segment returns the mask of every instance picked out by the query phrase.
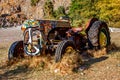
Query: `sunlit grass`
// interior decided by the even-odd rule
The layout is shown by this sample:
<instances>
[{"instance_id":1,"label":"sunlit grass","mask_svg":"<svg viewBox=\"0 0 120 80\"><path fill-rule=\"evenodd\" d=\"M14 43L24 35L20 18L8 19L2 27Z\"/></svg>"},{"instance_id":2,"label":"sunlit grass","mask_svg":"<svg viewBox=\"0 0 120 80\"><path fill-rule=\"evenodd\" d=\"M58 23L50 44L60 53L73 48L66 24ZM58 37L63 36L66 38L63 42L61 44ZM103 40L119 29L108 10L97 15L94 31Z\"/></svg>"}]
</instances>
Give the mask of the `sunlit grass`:
<instances>
[{"instance_id":1,"label":"sunlit grass","mask_svg":"<svg viewBox=\"0 0 120 80\"><path fill-rule=\"evenodd\" d=\"M73 69L81 65L79 64L82 64L82 59L80 55L81 54L79 54L75 51L71 52L73 53L66 53L63 57L61 61L57 63L55 63L54 58L54 56L47 55L45 56L41 56L27 57L24 59L19 60L15 59L14 60L7 63L9 67L10 65L13 69L15 66L19 66L23 67L21 66L28 68L26 69L39 70L46 70L46 69L52 73L62 74L66 74L73 73Z\"/></svg>"},{"instance_id":2,"label":"sunlit grass","mask_svg":"<svg viewBox=\"0 0 120 80\"><path fill-rule=\"evenodd\" d=\"M67 75L67 74L72 75L70 74L75 75L80 78L81 77L80 74L82 72L75 73L74 71L73 73L73 68L79 67L82 63L82 58L80 54L74 54L77 53L73 51L73 54L65 54L62 59L61 62L57 63L55 63L54 58L54 56L48 55L43 56L27 57L24 59L16 59L10 63L7 58L8 53L8 49L9 49L11 43L3 42L4 43L0 43L0 73L0 77L6 75L8 75L11 80L21 79L25 80L24 79L28 80L31 79L40 79L42 77L43 80L45 78L58 80L62 79L66 79L66 77L63 77L64 76L63 75ZM104 48L100 50L96 51L89 51L94 54L93 57L93 58L100 59L98 58L102 56L106 56L108 57L105 61L108 65L109 67L109 62L107 62L108 58L110 61L114 60L112 61L116 64L114 65L119 65L120 57L120 50L119 46L120 44L119 42L117 46L116 42L115 45L112 41L112 44L108 49ZM90 62L86 62L89 64L86 66L90 67L91 65L95 65L95 67L92 66L92 68L98 68L97 64L104 65L99 62L95 64L94 64ZM86 79L89 77L89 73L86 74L88 74L87 76L85 75L83 79L84 80L89 80L89 79ZM72 78L69 75L69 79L74 79L76 77L72 76ZM91 68L89 70L89 68L86 70L84 70L89 72ZM61 75L63 76L62 77L58 76L57 75ZM117 68L119 68L118 66ZM118 40L118 37L117 38ZM103 62L104 64L104 61Z\"/></svg>"}]
</instances>

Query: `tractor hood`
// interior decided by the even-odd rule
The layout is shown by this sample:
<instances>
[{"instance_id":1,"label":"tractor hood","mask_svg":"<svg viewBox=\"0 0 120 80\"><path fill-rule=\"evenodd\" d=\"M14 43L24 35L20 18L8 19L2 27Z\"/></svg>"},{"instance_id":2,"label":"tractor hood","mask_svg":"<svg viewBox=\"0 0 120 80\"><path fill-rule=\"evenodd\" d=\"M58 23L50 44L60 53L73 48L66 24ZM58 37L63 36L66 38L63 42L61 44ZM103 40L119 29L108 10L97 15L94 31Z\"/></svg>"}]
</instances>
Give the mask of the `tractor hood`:
<instances>
[{"instance_id":1,"label":"tractor hood","mask_svg":"<svg viewBox=\"0 0 120 80\"><path fill-rule=\"evenodd\" d=\"M39 22L32 19L30 20L25 20L22 25L21 28L22 32L23 31L27 28L29 28L39 26Z\"/></svg>"}]
</instances>

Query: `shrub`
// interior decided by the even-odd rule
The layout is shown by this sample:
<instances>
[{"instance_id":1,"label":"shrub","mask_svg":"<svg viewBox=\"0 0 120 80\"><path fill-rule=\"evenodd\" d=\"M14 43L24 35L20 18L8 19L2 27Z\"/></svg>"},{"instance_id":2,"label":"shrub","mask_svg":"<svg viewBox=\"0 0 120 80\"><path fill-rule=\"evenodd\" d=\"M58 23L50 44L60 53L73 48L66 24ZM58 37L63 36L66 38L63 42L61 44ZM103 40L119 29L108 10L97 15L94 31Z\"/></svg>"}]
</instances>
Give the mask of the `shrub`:
<instances>
[{"instance_id":1,"label":"shrub","mask_svg":"<svg viewBox=\"0 0 120 80\"><path fill-rule=\"evenodd\" d=\"M46 0L45 4L44 5L44 10L45 18L49 18L49 19L54 17L53 14L54 14L53 9L53 4L50 0Z\"/></svg>"},{"instance_id":2,"label":"shrub","mask_svg":"<svg viewBox=\"0 0 120 80\"><path fill-rule=\"evenodd\" d=\"M31 4L32 6L36 6L36 4L41 0L31 0Z\"/></svg>"},{"instance_id":3,"label":"shrub","mask_svg":"<svg viewBox=\"0 0 120 80\"><path fill-rule=\"evenodd\" d=\"M58 6L58 9L54 11L54 15L57 19L61 17L62 16L66 16L68 14L66 14L64 6L60 6L59 8Z\"/></svg>"}]
</instances>

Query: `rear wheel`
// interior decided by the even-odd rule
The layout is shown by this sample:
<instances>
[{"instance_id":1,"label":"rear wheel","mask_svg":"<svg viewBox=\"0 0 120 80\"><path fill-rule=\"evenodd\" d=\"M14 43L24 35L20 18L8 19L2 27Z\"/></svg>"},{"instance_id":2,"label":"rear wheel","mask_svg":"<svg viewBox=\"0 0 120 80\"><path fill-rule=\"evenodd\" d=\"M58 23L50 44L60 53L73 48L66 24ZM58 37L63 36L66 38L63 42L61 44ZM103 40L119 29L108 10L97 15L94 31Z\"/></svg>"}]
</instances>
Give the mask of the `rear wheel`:
<instances>
[{"instance_id":1,"label":"rear wheel","mask_svg":"<svg viewBox=\"0 0 120 80\"><path fill-rule=\"evenodd\" d=\"M23 41L17 41L13 43L10 47L8 53L8 59L11 60L15 58L18 58L16 59L20 58L24 58L24 52L23 45Z\"/></svg>"},{"instance_id":2,"label":"rear wheel","mask_svg":"<svg viewBox=\"0 0 120 80\"><path fill-rule=\"evenodd\" d=\"M63 54L72 52L75 48L75 46L73 42L68 40L64 40L66 41L63 41L59 43L57 49L56 47L55 56L55 62L59 62L61 59Z\"/></svg>"},{"instance_id":3,"label":"rear wheel","mask_svg":"<svg viewBox=\"0 0 120 80\"><path fill-rule=\"evenodd\" d=\"M97 21L95 22L94 22L92 26L90 28L88 32L89 45L90 44L92 45L89 47L96 48L100 48L98 49L106 47L109 45L110 45L110 35L108 27L106 23L102 21Z\"/></svg>"}]
</instances>

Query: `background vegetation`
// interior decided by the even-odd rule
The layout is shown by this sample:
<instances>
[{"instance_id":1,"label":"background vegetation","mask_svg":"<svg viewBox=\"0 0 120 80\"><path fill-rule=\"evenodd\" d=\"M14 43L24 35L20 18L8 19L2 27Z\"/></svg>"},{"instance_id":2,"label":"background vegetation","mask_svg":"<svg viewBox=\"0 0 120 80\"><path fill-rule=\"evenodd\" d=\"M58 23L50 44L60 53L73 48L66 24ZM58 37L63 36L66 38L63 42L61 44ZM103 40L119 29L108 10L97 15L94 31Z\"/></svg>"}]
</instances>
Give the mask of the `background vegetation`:
<instances>
[{"instance_id":1,"label":"background vegetation","mask_svg":"<svg viewBox=\"0 0 120 80\"><path fill-rule=\"evenodd\" d=\"M36 6L36 4L41 0L31 0L31 6Z\"/></svg>"},{"instance_id":2,"label":"background vegetation","mask_svg":"<svg viewBox=\"0 0 120 80\"><path fill-rule=\"evenodd\" d=\"M119 5L120 1L120 0L71 0L71 4L69 8L69 12L67 14L64 7L65 6L61 6L56 10L52 9L55 7L53 7L53 3L49 0L47 0L47 2L45 4L45 10L46 16L52 16L52 18L56 18L57 19L61 16L67 16L71 17L73 21L73 25L77 23L81 23L80 24L82 23L83 25L84 27L84 25L88 20L89 19L93 17L96 17L107 22L110 27L120 27L120 3ZM49 15L46 14L49 13Z\"/></svg>"},{"instance_id":3,"label":"background vegetation","mask_svg":"<svg viewBox=\"0 0 120 80\"><path fill-rule=\"evenodd\" d=\"M45 4L44 5L44 12L45 18L46 18L49 19L47 18L52 19L54 17L54 13L53 9L54 9L53 3L49 0L46 0Z\"/></svg>"},{"instance_id":4,"label":"background vegetation","mask_svg":"<svg viewBox=\"0 0 120 80\"><path fill-rule=\"evenodd\" d=\"M120 27L120 3L119 5L120 1L120 0L72 0L72 1L69 12L69 16L73 18L73 20L78 20L76 21L82 20L83 23L87 21L85 20L87 20L92 17L96 17L103 20L108 23L109 26L114 27Z\"/></svg>"}]
</instances>

